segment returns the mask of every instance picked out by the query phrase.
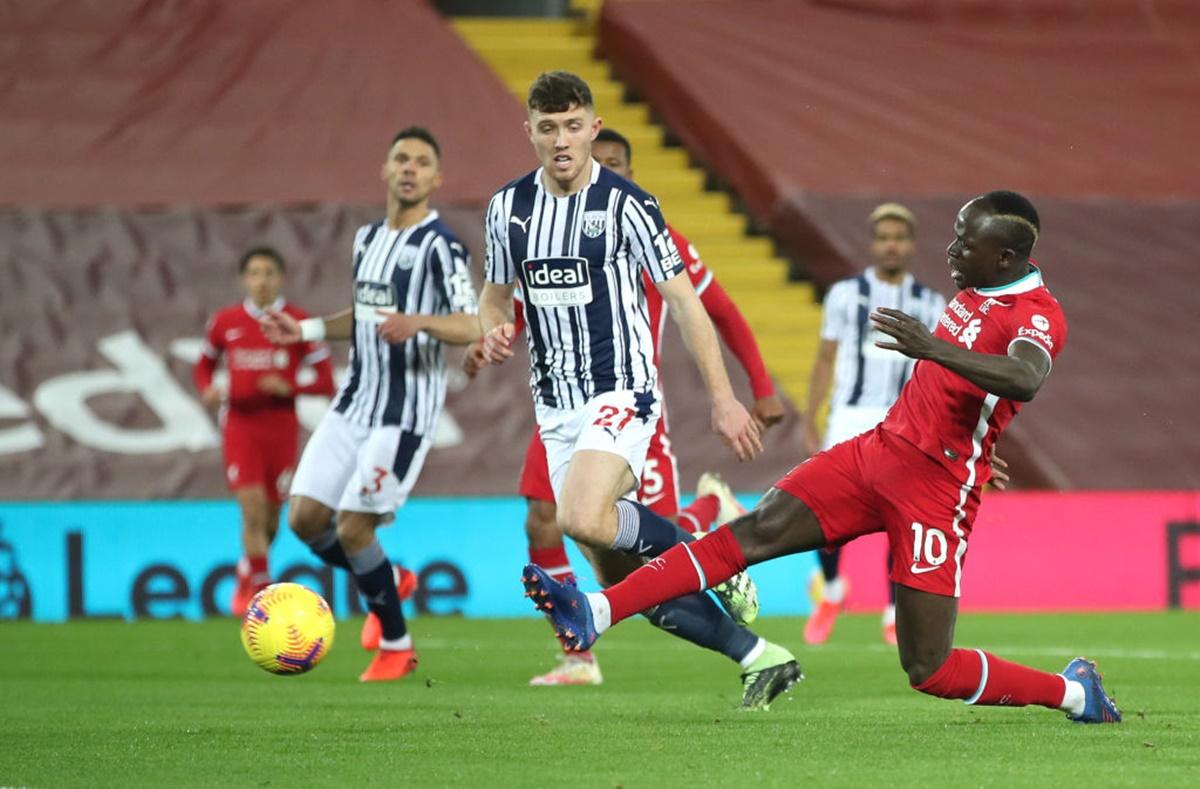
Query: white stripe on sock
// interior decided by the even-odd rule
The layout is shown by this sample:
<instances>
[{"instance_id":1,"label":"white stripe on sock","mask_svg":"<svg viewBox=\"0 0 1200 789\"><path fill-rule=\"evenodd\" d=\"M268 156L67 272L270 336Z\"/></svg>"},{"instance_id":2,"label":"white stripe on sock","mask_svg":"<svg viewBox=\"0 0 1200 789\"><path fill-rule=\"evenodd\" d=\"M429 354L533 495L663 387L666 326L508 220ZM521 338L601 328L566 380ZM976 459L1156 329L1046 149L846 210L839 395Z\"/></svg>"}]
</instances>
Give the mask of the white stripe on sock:
<instances>
[{"instance_id":1,"label":"white stripe on sock","mask_svg":"<svg viewBox=\"0 0 1200 789\"><path fill-rule=\"evenodd\" d=\"M679 543L688 554L691 560L698 577L699 585L698 591L704 591L708 586L705 574L687 543Z\"/></svg>"},{"instance_id":2,"label":"white stripe on sock","mask_svg":"<svg viewBox=\"0 0 1200 789\"><path fill-rule=\"evenodd\" d=\"M980 683L974 695L964 701L967 705L973 705L980 699L984 692L988 681L989 669L987 658L985 653L981 650L975 649L981 660L982 667Z\"/></svg>"},{"instance_id":3,"label":"white stripe on sock","mask_svg":"<svg viewBox=\"0 0 1200 789\"><path fill-rule=\"evenodd\" d=\"M755 645L746 656L739 661L741 669L747 669L762 655L765 650L767 643L763 638L759 637Z\"/></svg>"}]
</instances>

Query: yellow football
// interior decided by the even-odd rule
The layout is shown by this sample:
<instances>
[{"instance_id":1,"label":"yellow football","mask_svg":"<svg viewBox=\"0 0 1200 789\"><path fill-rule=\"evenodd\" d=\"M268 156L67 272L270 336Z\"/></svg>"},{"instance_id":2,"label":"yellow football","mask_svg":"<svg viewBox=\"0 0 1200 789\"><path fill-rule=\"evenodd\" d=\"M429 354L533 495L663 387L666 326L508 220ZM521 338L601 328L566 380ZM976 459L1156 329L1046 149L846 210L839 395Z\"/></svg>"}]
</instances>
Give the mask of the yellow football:
<instances>
[{"instance_id":1,"label":"yellow football","mask_svg":"<svg viewBox=\"0 0 1200 789\"><path fill-rule=\"evenodd\" d=\"M256 665L269 672L284 675L305 673L315 667L328 653L334 641L335 623L330 606L320 595L304 586L294 583L277 583L264 588L251 600L241 625L241 638L244 649Z\"/></svg>"}]
</instances>

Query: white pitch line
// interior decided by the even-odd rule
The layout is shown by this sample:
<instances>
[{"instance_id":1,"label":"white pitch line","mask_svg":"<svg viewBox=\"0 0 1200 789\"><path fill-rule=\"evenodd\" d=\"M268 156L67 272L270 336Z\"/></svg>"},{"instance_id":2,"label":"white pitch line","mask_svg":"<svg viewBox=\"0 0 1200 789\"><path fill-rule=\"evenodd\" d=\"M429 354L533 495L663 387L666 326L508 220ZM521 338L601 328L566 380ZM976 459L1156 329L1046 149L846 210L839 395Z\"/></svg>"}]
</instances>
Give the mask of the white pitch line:
<instances>
[{"instance_id":1,"label":"white pitch line","mask_svg":"<svg viewBox=\"0 0 1200 789\"><path fill-rule=\"evenodd\" d=\"M1194 651L1175 652L1166 650L1107 648L1081 648L1077 646L1031 647L1027 645L985 645L980 647L1001 657L1014 654L1039 657L1058 657L1067 660L1082 654L1091 659L1118 659L1192 661L1200 662L1200 652ZM897 648L884 644L826 644L818 646L803 647L796 651L799 656L817 654L824 652L855 652L894 653ZM502 645L488 644L488 650L519 651L532 651L544 647L543 651L551 652L554 644L551 638L508 641ZM419 643L422 648L437 649L476 650L483 648L481 643L459 639L421 638ZM643 651L649 648L642 644L633 644L617 641L604 640L598 648L602 651Z\"/></svg>"},{"instance_id":2,"label":"white pitch line","mask_svg":"<svg viewBox=\"0 0 1200 789\"><path fill-rule=\"evenodd\" d=\"M978 647L1001 656L1008 654L1017 654L1044 657L1061 657L1076 656L1082 653L1091 658L1159 660L1200 661L1200 652L1192 651L1175 652L1164 650L1109 648L1082 648L1078 646L1046 647L1031 647L1027 645L989 645ZM895 652L897 648L884 644L851 645L839 644L827 644L808 648L804 651L816 652L825 651L850 651Z\"/></svg>"}]
</instances>

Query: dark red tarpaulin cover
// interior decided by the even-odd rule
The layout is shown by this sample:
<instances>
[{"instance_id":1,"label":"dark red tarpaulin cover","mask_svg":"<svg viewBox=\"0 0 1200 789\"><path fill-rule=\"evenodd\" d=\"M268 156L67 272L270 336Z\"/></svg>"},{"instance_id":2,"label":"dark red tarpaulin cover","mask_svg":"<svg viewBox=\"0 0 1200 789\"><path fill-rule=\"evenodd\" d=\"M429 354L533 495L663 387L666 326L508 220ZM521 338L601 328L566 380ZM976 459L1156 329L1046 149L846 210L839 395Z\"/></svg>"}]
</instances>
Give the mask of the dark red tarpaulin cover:
<instances>
[{"instance_id":1,"label":"dark red tarpaulin cover","mask_svg":"<svg viewBox=\"0 0 1200 789\"><path fill-rule=\"evenodd\" d=\"M427 125L442 143L446 181L439 198L448 203L480 203L533 159L520 127L524 118L520 104L425 0L343 0L328 3L305 0L186 0L175 2L49 0L6 3L0 17L0 205L72 206L106 204L374 203L381 198L378 170L395 131L410 124Z\"/></svg>"}]
</instances>

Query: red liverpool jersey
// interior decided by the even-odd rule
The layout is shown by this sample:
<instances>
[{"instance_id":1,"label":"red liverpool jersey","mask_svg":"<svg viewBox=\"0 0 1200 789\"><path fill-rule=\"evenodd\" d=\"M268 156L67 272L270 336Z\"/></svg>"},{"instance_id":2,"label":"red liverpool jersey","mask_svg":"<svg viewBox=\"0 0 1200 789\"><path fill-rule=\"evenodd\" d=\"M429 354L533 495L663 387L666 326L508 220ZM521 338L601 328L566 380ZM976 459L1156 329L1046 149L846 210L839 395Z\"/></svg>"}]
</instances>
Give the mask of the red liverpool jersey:
<instances>
[{"instance_id":1,"label":"red liverpool jersey","mask_svg":"<svg viewBox=\"0 0 1200 789\"><path fill-rule=\"evenodd\" d=\"M272 410L294 412L294 396L299 394L315 394L331 396L334 390L329 350L323 343L304 342L282 347L274 345L263 335L258 321L264 313L251 302L247 301L220 310L209 323L202 354L194 369L194 379L198 390L202 392L210 386L218 360L224 355L229 374L228 404L232 412ZM293 396L279 397L259 391L258 380L268 373L280 376L292 386ZM296 375L300 366L313 366L318 376L314 382L304 386L297 386ZM299 320L308 317L303 310L280 299L271 309L284 312Z\"/></svg>"},{"instance_id":2,"label":"red liverpool jersey","mask_svg":"<svg viewBox=\"0 0 1200 789\"><path fill-rule=\"evenodd\" d=\"M991 476L989 457L996 440L1021 408L1022 403L992 395L938 363L922 359L883 423L883 428L904 438L944 465L962 484L973 487L984 484ZM1043 350L1053 361L1067 340L1067 324L1059 303L1044 286L1040 270L1033 268L1025 277L1008 285L992 288L961 290L949 303L941 317L934 336L978 353L1006 355L1015 342L1028 342Z\"/></svg>"}]
</instances>

